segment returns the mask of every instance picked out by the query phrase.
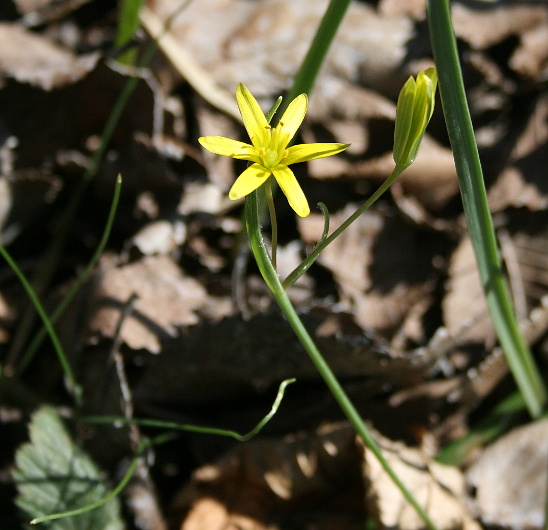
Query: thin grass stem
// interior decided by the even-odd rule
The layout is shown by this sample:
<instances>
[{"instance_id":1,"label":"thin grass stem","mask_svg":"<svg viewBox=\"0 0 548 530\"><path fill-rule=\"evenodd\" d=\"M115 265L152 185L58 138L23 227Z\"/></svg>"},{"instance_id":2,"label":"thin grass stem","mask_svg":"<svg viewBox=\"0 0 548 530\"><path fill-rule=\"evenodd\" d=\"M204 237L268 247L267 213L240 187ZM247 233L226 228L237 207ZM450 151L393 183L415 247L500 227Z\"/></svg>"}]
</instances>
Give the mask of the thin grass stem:
<instances>
[{"instance_id":1,"label":"thin grass stem","mask_svg":"<svg viewBox=\"0 0 548 530\"><path fill-rule=\"evenodd\" d=\"M74 397L77 406L81 408L82 402L82 389L75 377L59 339L54 329L51 321L42 305L36 292L7 250L0 244L0 253L16 275L21 284L27 293L34 307L41 319L50 337L58 358L69 384L70 389Z\"/></svg>"},{"instance_id":2,"label":"thin grass stem","mask_svg":"<svg viewBox=\"0 0 548 530\"><path fill-rule=\"evenodd\" d=\"M64 312L90 274L103 252L109 239L117 208L119 202L122 180L120 174L116 181L113 199L106 224L100 241L92 257L84 269L63 299L48 318L54 325ZM18 365L15 375L19 377L34 357L44 339L47 334L47 329L43 326L35 335L23 354L21 361Z\"/></svg>"}]
</instances>

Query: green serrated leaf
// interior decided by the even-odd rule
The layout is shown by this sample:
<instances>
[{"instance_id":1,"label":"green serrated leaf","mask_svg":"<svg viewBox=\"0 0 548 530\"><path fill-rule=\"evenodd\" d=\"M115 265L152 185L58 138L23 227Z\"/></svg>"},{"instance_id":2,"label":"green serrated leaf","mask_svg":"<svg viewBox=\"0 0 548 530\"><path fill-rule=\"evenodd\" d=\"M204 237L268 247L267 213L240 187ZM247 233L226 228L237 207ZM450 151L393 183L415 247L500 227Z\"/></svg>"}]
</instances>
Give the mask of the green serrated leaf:
<instances>
[{"instance_id":1,"label":"green serrated leaf","mask_svg":"<svg viewBox=\"0 0 548 530\"><path fill-rule=\"evenodd\" d=\"M54 408L45 405L34 414L29 426L30 442L22 445L16 452L16 468L13 474L19 493L16 503L21 510L31 518L77 509L98 501L105 497L109 492L99 470L83 450L75 445ZM116 498L96 509L79 515L42 523L41 527L50 530L119 530L125 528L119 514L120 508Z\"/></svg>"}]
</instances>

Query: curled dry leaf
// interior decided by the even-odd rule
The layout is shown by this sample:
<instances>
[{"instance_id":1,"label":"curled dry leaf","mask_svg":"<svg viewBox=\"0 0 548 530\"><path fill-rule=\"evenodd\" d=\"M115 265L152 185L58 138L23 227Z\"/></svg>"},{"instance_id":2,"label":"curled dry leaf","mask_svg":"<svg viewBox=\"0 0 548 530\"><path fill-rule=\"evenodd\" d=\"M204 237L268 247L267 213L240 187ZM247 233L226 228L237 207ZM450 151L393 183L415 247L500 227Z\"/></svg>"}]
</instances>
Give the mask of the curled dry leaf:
<instances>
[{"instance_id":1,"label":"curled dry leaf","mask_svg":"<svg viewBox=\"0 0 548 530\"><path fill-rule=\"evenodd\" d=\"M83 77L93 69L100 57L99 53L94 53L79 57L42 36L29 31L15 24L1 23L0 28L0 78L12 77L21 82L37 86L48 91L74 82Z\"/></svg>"},{"instance_id":2,"label":"curled dry leaf","mask_svg":"<svg viewBox=\"0 0 548 530\"><path fill-rule=\"evenodd\" d=\"M268 0L260 2L212 0L192 3L171 27L171 34L184 50L197 60L218 83L230 91L241 81L260 99L272 97L289 88L293 77L306 53L309 45L328 4L327 0ZM406 43L412 37L413 29L411 21L404 16L385 16L366 4L352 3L338 33L322 70L322 76L339 77L355 83L365 82L370 86L397 91L403 78L399 67L406 54ZM172 1L155 0L150 7L163 21L174 11Z\"/></svg>"},{"instance_id":3,"label":"curled dry leaf","mask_svg":"<svg viewBox=\"0 0 548 530\"><path fill-rule=\"evenodd\" d=\"M539 97L534 107L510 154L509 163L503 170L498 179L489 189L489 204L492 211L500 211L508 207L525 207L531 211L548 210L548 189L546 185L546 169L548 162L548 95Z\"/></svg>"},{"instance_id":4,"label":"curled dry leaf","mask_svg":"<svg viewBox=\"0 0 548 530\"><path fill-rule=\"evenodd\" d=\"M356 447L352 430L347 425L332 425L320 429L315 433L303 433L286 436L282 438L254 439L244 444L238 444L215 464L205 466L196 470L190 483L175 496L173 510L184 514L180 526L181 530L209 530L213 528L251 528L257 530L313 525L317 530L327 530L335 528L349 528L364 520L362 491L359 470L359 453Z\"/></svg>"},{"instance_id":5,"label":"curled dry leaf","mask_svg":"<svg viewBox=\"0 0 548 530\"><path fill-rule=\"evenodd\" d=\"M384 456L398 476L423 507L439 530L455 530L460 529L477 530L481 528L472 517L462 501L465 491L464 477L457 468L440 464L435 462L418 449L407 447L403 443L390 441L377 433L376 437ZM366 492L368 505L372 513L382 528L397 528L401 530L417 530L425 528L424 522L406 500L370 450L364 446L364 455L363 472L368 485Z\"/></svg>"},{"instance_id":6,"label":"curled dry leaf","mask_svg":"<svg viewBox=\"0 0 548 530\"><path fill-rule=\"evenodd\" d=\"M398 330L412 307L429 296L433 287L429 264L435 249L431 234L427 237L414 227L397 223L396 218L377 210L369 210L358 219L339 237L323 251L318 261L333 273L342 298L353 310L357 322L362 328L375 330L390 336ZM358 208L350 204L340 212L331 216L331 226L335 228ZM310 224L317 225L313 215L299 221L302 233L311 234ZM321 234L316 234L317 241Z\"/></svg>"},{"instance_id":7,"label":"curled dry leaf","mask_svg":"<svg viewBox=\"0 0 548 530\"><path fill-rule=\"evenodd\" d=\"M473 489L472 505L484 524L516 530L525 530L542 528L545 514L544 510L547 488L546 474L548 467L548 420L543 420L511 431L486 449L466 474L467 480Z\"/></svg>"},{"instance_id":8,"label":"curled dry leaf","mask_svg":"<svg viewBox=\"0 0 548 530\"><path fill-rule=\"evenodd\" d=\"M107 337L113 337L120 314L120 311L134 293L138 298L131 314L121 329L121 340L134 349L145 349L154 353L159 353L161 338L167 338L177 333L175 327L194 324L198 321L195 311L205 305L207 297L205 289L197 280L185 276L179 267L168 256L147 256L136 262L119 267L110 268L101 274L95 295L95 309L90 320L90 330Z\"/></svg>"},{"instance_id":9,"label":"curled dry leaf","mask_svg":"<svg viewBox=\"0 0 548 530\"><path fill-rule=\"evenodd\" d=\"M447 292L442 302L443 320L447 329L452 336L460 335L460 341L465 342L462 335L464 332L469 342L481 343L494 340L494 329L488 311L476 264L474 253L470 239L464 237L451 256L448 273Z\"/></svg>"}]
</instances>

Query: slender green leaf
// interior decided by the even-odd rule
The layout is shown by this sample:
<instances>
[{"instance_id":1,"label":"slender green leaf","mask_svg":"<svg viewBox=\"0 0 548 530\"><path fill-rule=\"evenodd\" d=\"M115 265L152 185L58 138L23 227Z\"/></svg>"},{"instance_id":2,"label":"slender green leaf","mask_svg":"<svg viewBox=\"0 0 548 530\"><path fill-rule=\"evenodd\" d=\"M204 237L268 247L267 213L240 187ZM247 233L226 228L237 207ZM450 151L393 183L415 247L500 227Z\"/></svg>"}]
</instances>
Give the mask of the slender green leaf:
<instances>
[{"instance_id":1,"label":"slender green leaf","mask_svg":"<svg viewBox=\"0 0 548 530\"><path fill-rule=\"evenodd\" d=\"M547 399L546 389L534 359L519 330L502 271L491 217L488 206L482 170L467 102L454 33L452 27L448 0L427 0L430 35L439 81L439 86L444 114L453 151L465 214L476 258L479 273L495 328L500 342L517 385L523 396L530 414L534 417L540 416Z\"/></svg>"}]
</instances>

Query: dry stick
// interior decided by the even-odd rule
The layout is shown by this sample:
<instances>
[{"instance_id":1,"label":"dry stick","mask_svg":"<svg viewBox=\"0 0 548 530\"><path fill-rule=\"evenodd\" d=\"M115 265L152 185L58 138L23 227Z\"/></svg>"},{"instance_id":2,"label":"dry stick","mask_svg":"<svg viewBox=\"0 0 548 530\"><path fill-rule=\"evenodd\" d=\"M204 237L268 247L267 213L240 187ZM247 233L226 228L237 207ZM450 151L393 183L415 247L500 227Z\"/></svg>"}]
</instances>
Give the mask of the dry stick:
<instances>
[{"instance_id":1,"label":"dry stick","mask_svg":"<svg viewBox=\"0 0 548 530\"><path fill-rule=\"evenodd\" d=\"M134 305L138 297L134 292L123 306L114 334L114 337L110 354L115 364L120 384L120 388L122 396L122 410L125 418L132 419L134 410L132 397L125 371L125 366L123 357L120 352L120 348L122 340L121 335L121 331L123 324L133 311ZM141 440L138 428L135 424L130 424L131 439L134 444L135 448Z\"/></svg>"}]
</instances>

